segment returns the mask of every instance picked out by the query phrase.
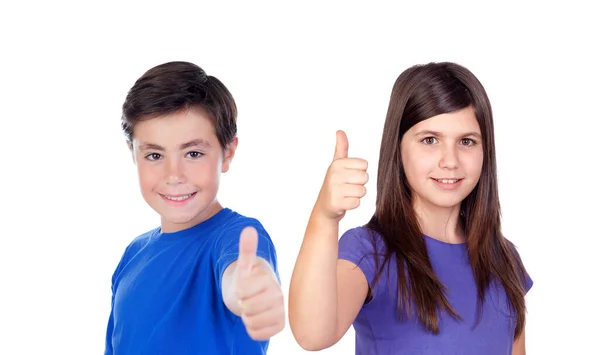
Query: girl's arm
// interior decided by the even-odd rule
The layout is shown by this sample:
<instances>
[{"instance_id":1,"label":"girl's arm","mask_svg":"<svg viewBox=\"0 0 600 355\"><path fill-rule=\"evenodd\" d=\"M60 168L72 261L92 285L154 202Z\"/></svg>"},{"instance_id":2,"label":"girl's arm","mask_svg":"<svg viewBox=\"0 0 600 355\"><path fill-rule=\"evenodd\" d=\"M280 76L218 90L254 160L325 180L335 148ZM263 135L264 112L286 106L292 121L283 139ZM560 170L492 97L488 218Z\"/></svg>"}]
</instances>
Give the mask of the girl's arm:
<instances>
[{"instance_id":1,"label":"girl's arm","mask_svg":"<svg viewBox=\"0 0 600 355\"><path fill-rule=\"evenodd\" d=\"M524 329L520 336L517 337L513 344L512 353L514 355L526 355L525 338L525 331Z\"/></svg>"},{"instance_id":2,"label":"girl's arm","mask_svg":"<svg viewBox=\"0 0 600 355\"><path fill-rule=\"evenodd\" d=\"M292 332L299 345L306 350L315 351L327 348L338 342L347 331L359 312L366 298L368 290L367 280L362 271L349 261L337 259L338 251L337 244L338 225L320 214L315 207L309 221L305 236L293 273L290 287L289 300L289 321Z\"/></svg>"},{"instance_id":3,"label":"girl's arm","mask_svg":"<svg viewBox=\"0 0 600 355\"><path fill-rule=\"evenodd\" d=\"M303 241L292 276L289 295L289 319L291 330L300 346L306 350L319 350L332 346L342 338L356 317L367 296L368 284L365 275L351 262L338 259L338 245L339 221L347 210L357 208L360 200L366 193L364 185L368 180L366 160L347 158L348 146L347 138L343 132L338 132L335 156L325 178L324 183L310 217Z\"/></svg>"}]
</instances>

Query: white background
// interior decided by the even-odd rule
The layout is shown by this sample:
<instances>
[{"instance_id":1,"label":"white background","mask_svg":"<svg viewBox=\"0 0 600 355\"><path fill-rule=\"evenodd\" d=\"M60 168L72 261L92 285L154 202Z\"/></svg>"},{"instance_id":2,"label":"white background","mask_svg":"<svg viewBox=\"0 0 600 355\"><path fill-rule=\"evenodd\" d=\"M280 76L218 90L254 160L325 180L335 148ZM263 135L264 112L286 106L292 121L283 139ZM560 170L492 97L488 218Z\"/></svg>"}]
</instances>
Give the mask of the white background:
<instances>
[{"instance_id":1,"label":"white background","mask_svg":"<svg viewBox=\"0 0 600 355\"><path fill-rule=\"evenodd\" d=\"M334 149L336 128L345 130L350 140L350 154L370 161L371 182L361 208L348 214L341 225L342 230L366 223L374 210L376 169L380 139L391 88L398 75L411 65L433 61L455 61L470 68L486 87L494 109L504 234L517 245L535 284L528 297L527 354L598 354L598 211L599 95L598 12L570 0L569 5L531 4L476 5L468 3L385 5L362 2L326 3L191 2L131 3L42 1L0 6L1 150L3 154L0 236L0 354L102 354L110 301L110 277L126 245L136 236L157 226L158 218L140 197L134 167L120 131L120 107L131 84L150 67L171 60L189 60L221 79L232 92L239 107L239 149L231 171L224 175L219 199L227 206L260 219L272 236L278 250L285 295L306 222ZM287 329L272 340L270 354L304 354ZM351 329L340 342L322 354L353 354L354 333Z\"/></svg>"}]
</instances>

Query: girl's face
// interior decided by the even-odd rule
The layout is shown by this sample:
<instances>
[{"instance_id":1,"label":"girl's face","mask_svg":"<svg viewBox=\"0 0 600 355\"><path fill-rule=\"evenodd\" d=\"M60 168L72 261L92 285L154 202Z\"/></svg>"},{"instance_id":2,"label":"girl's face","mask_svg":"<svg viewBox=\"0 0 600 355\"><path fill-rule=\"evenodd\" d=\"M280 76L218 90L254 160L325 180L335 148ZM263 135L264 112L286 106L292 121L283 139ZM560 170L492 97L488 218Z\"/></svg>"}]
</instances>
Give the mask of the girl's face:
<instances>
[{"instance_id":1,"label":"girl's face","mask_svg":"<svg viewBox=\"0 0 600 355\"><path fill-rule=\"evenodd\" d=\"M480 128L476 119L474 108L471 106L452 113L438 115L420 122L412 127L406 132L401 141L401 154L407 179L412 191L415 206L427 208L452 208L458 206L469 194L475 187L479 180L481 174L483 162L483 149Z\"/></svg>"}]
</instances>

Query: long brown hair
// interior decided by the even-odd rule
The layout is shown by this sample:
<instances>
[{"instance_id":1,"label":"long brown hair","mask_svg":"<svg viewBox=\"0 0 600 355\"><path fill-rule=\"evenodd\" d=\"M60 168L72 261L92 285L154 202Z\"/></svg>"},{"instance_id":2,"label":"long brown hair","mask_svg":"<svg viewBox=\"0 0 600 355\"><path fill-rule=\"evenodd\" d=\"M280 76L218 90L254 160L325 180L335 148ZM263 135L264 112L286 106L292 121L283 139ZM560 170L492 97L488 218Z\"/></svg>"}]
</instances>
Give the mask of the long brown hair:
<instances>
[{"instance_id":1,"label":"long brown hair","mask_svg":"<svg viewBox=\"0 0 600 355\"><path fill-rule=\"evenodd\" d=\"M475 188L462 202L460 208L459 226L465 233L469 258L478 291L477 314L480 318L485 294L492 280L498 280L505 290L511 310L516 316L515 337L521 333L525 320L524 280L525 271L513 245L503 237L501 230L500 207L498 194L492 110L486 93L480 81L467 69L454 63L445 62L413 66L402 73L397 79L393 87L383 132L378 168L376 210L367 227L381 236L385 242L386 249L383 253L383 262L376 256L377 272L374 283L381 278L385 265L395 257L398 273L398 312L400 317L416 313L410 308L413 302L420 323L427 329L435 334L439 333L438 311L445 311L455 318L461 319L444 295L445 287L433 271L424 239L413 208L411 190L406 177L400 151L400 144L404 134L414 125L436 115L453 112L469 106L474 107L477 120L481 130L484 155L481 176Z\"/></svg>"}]
</instances>

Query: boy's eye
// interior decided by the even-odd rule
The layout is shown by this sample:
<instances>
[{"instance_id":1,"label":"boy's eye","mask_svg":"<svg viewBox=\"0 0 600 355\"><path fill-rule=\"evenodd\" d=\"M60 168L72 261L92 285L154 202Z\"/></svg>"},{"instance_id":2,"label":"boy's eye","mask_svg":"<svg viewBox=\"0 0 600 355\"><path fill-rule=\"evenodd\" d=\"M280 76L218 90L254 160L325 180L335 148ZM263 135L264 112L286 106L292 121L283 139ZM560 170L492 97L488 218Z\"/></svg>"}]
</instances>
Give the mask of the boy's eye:
<instances>
[{"instance_id":1,"label":"boy's eye","mask_svg":"<svg viewBox=\"0 0 600 355\"><path fill-rule=\"evenodd\" d=\"M146 155L145 159L152 161L159 160L161 157L161 155L157 153L153 153Z\"/></svg>"},{"instance_id":2,"label":"boy's eye","mask_svg":"<svg viewBox=\"0 0 600 355\"><path fill-rule=\"evenodd\" d=\"M423 139L422 142L426 144L426 145L430 145L436 143L437 139L434 137L427 137Z\"/></svg>"},{"instance_id":3,"label":"boy's eye","mask_svg":"<svg viewBox=\"0 0 600 355\"><path fill-rule=\"evenodd\" d=\"M203 156L203 153L195 151L192 151L188 153L188 156L194 159L195 159L199 158Z\"/></svg>"}]
</instances>

